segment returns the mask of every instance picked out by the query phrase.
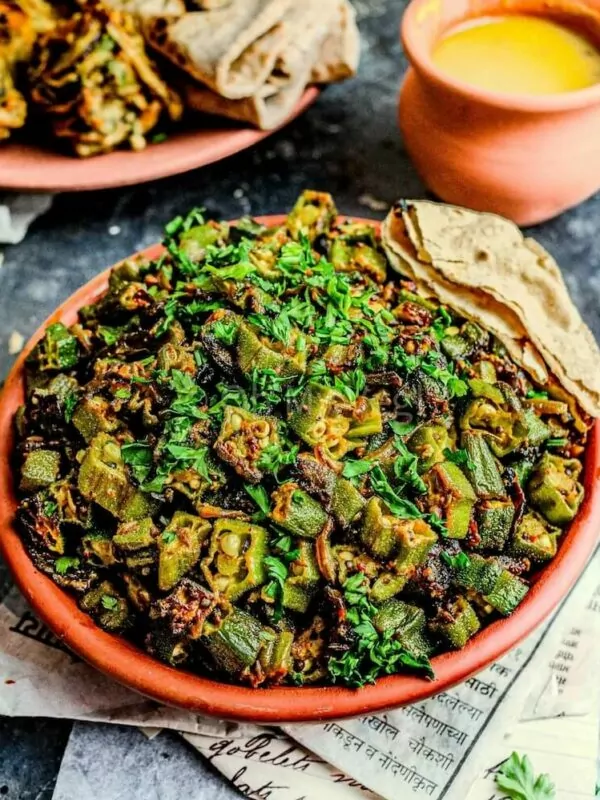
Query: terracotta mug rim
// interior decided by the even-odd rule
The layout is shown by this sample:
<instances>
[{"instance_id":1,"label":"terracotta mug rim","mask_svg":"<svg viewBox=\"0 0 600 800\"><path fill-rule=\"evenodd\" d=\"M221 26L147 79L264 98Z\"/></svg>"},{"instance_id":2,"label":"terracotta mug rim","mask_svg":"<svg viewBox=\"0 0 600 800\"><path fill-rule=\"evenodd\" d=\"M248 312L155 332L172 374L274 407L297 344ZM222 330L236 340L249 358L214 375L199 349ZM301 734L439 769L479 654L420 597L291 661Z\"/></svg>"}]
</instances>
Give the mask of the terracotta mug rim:
<instances>
[{"instance_id":1,"label":"terracotta mug rim","mask_svg":"<svg viewBox=\"0 0 600 800\"><path fill-rule=\"evenodd\" d=\"M533 95L491 91L452 77L435 65L429 50L416 34L418 12L432 0L412 0L406 10L401 20L400 31L401 42L408 60L415 70L437 87L460 95L464 98L480 104L527 113L564 112L600 103L600 82L592 86L575 91L544 95ZM583 6L595 8L600 18L600 10L597 5L584 0L580 0ZM513 4L510 9L511 14L519 11Z\"/></svg>"}]
</instances>

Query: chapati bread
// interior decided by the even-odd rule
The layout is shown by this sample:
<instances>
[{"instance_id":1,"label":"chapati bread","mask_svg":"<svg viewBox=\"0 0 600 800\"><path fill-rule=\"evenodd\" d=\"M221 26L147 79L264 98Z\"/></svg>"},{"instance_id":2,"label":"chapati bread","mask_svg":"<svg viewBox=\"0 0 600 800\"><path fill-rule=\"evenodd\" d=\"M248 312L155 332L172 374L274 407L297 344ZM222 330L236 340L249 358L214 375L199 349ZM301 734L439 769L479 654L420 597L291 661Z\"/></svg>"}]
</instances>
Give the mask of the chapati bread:
<instances>
[{"instance_id":1,"label":"chapati bread","mask_svg":"<svg viewBox=\"0 0 600 800\"><path fill-rule=\"evenodd\" d=\"M199 84L188 82L183 91L187 105L194 110L225 116L250 123L266 131L280 126L289 116L301 97L309 80L311 70L337 16L338 10L337 0L305 0L305 2L291 7L281 20L288 38L286 46L276 61L273 71L265 83L252 97L235 100L228 99Z\"/></svg>"},{"instance_id":2,"label":"chapati bread","mask_svg":"<svg viewBox=\"0 0 600 800\"><path fill-rule=\"evenodd\" d=\"M320 55L311 72L310 82L324 84L346 79L356 74L360 57L360 37L356 21L356 12L348 0L340 0L337 4L337 16L330 33L323 44Z\"/></svg>"},{"instance_id":3,"label":"chapati bread","mask_svg":"<svg viewBox=\"0 0 600 800\"><path fill-rule=\"evenodd\" d=\"M423 201L406 201L391 215L402 220L414 252L405 253L405 240L395 241L393 220L389 216L385 229L386 248L393 252L401 251L403 258L422 282L431 278L434 293L445 290L455 299L442 300L462 313L456 305L468 298L466 305L494 301L494 319L502 319L513 331L513 340L520 341L523 330L529 341L528 356L539 354L549 369L568 392L575 396L584 410L595 416L600 416L600 349L571 300L557 264L539 244L524 237L516 225L496 215L479 213L456 207ZM500 326L487 326L508 346ZM531 366L524 353L517 361L531 371Z\"/></svg>"},{"instance_id":4,"label":"chapati bread","mask_svg":"<svg viewBox=\"0 0 600 800\"><path fill-rule=\"evenodd\" d=\"M224 97L235 99L254 96L265 83L272 72L278 57L283 51L287 39L282 19L293 4L293 0L233 0L226 8L209 11L190 12L174 21L154 20L147 30L152 45L190 75Z\"/></svg>"},{"instance_id":5,"label":"chapati bread","mask_svg":"<svg viewBox=\"0 0 600 800\"><path fill-rule=\"evenodd\" d=\"M447 305L466 318L476 322L492 333L503 343L512 359L523 366L538 382L545 383L549 377L543 360L540 355L527 339L527 334L516 315L489 296L483 293L463 288L459 291L449 282L441 278L431 266L418 260L416 251L406 233L406 227L400 213L391 212L383 223L382 232L383 243L390 263L398 272L411 278L416 284L422 295L436 299L441 303Z\"/></svg>"}]
</instances>

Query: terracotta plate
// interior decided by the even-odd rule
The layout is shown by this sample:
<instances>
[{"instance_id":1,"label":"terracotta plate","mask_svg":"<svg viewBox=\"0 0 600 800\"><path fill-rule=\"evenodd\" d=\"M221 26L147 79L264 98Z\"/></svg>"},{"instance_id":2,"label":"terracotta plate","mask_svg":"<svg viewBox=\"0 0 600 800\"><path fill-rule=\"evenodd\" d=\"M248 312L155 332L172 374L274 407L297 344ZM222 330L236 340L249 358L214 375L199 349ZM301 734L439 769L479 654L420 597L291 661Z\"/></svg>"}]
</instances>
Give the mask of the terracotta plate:
<instances>
[{"instance_id":1,"label":"terracotta plate","mask_svg":"<svg viewBox=\"0 0 600 800\"><path fill-rule=\"evenodd\" d=\"M585 472L586 499L574 523L562 536L558 554L548 566L539 572L525 600L511 617L496 622L482 631L461 651L448 653L432 659L437 679L431 681L408 675L390 676L360 690L333 687L252 689L218 682L164 665L123 639L102 630L87 615L80 611L75 600L34 567L13 525L16 504L11 466L14 413L24 398L23 367L25 358L50 322L62 321L68 325L74 323L79 308L94 301L107 288L107 271L96 277L64 303L31 339L10 373L0 400L0 551L25 597L38 615L65 644L95 667L125 685L162 703L224 718L269 723L312 721L363 714L420 701L466 679L497 659L527 635L547 616L573 585L594 548L600 524L600 421L592 430L587 452ZM158 244L142 252L147 257L157 257L162 248ZM269 217L262 220L272 224L280 223L284 217Z\"/></svg>"},{"instance_id":2,"label":"terracotta plate","mask_svg":"<svg viewBox=\"0 0 600 800\"><path fill-rule=\"evenodd\" d=\"M218 161L250 147L268 137L273 131L262 131L226 122L222 128L208 127L174 133L159 144L150 144L144 151L119 150L108 154L85 159L69 156L45 147L13 141L0 145L0 187L13 190L54 192L96 190L141 183L180 173ZM303 113L317 98L319 90L311 86L306 92L285 124Z\"/></svg>"}]
</instances>

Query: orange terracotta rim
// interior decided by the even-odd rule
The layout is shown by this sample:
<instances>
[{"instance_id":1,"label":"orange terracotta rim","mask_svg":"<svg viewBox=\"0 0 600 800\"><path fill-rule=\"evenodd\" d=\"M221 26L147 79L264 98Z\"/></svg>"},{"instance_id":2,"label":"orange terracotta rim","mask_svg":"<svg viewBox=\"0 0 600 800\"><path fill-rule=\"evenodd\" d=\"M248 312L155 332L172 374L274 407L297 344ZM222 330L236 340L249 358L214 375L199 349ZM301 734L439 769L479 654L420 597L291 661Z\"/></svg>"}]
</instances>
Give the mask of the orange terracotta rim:
<instances>
[{"instance_id":1,"label":"orange terracotta rim","mask_svg":"<svg viewBox=\"0 0 600 800\"><path fill-rule=\"evenodd\" d=\"M13 524L16 504L11 467L14 413L24 398L23 372L25 359L49 323L61 321L68 325L74 323L79 309L97 299L106 289L109 269L97 276L63 303L33 336L10 372L0 399L0 551L23 595L36 613L62 642L91 665L126 686L161 703L220 718L261 723L306 722L355 716L418 702L461 682L483 669L513 647L541 623L573 586L594 549L600 524L600 422L596 422L591 434L586 455L585 476L586 497L577 518L563 537L558 554L550 564L538 573L526 598L511 617L495 622L480 633L461 651L444 654L432 660L437 679L430 681L408 675L396 675L378 680L376 684L357 690L334 687L279 687L255 689L223 683L164 665L124 639L104 631L79 609L74 598L34 567ZM137 255L153 259L161 253L161 245L155 245ZM282 223L283 215L258 218L270 224Z\"/></svg>"},{"instance_id":2,"label":"orange terracotta rim","mask_svg":"<svg viewBox=\"0 0 600 800\"><path fill-rule=\"evenodd\" d=\"M467 99L483 104L528 113L561 112L589 106L600 102L600 84L576 91L538 96L513 93L493 92L454 78L436 66L431 57L431 43L423 33L423 28L427 18L439 12L443 3L429 0L412 0L403 16L401 24L401 41L409 62L434 85L456 93ZM528 13L547 16L558 15L574 18L586 16L594 17L600 32L600 2L596 0L505 0L478 2L474 0L459 4L466 9L462 21L499 13ZM460 24L461 19L457 18L449 27ZM443 34L448 27L440 28L438 36Z\"/></svg>"}]
</instances>

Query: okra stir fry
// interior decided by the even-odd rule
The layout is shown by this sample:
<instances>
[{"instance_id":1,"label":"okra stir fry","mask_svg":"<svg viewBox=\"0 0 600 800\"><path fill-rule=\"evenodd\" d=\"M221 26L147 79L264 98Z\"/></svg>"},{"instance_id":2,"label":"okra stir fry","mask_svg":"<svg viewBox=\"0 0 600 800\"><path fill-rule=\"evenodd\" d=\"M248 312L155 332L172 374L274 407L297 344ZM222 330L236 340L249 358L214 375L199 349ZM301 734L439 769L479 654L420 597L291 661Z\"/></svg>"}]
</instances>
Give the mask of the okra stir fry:
<instances>
[{"instance_id":1,"label":"okra stir fry","mask_svg":"<svg viewBox=\"0 0 600 800\"><path fill-rule=\"evenodd\" d=\"M233 224L206 220L199 209L168 224L160 258L125 262L111 272L107 294L81 312L72 328L53 323L28 360L28 396L17 417L16 463L20 472L18 526L36 567L77 596L80 606L105 630L124 635L170 665L250 685L337 683L356 688L383 675L409 670L432 677L431 656L462 647L485 625L514 611L527 593L531 574L556 554L560 539L582 503L581 462L590 421L557 385L535 386L486 330L417 294L415 286L390 272L375 227L339 218L331 196L307 190L282 225L270 229L248 218Z\"/></svg>"}]
</instances>

